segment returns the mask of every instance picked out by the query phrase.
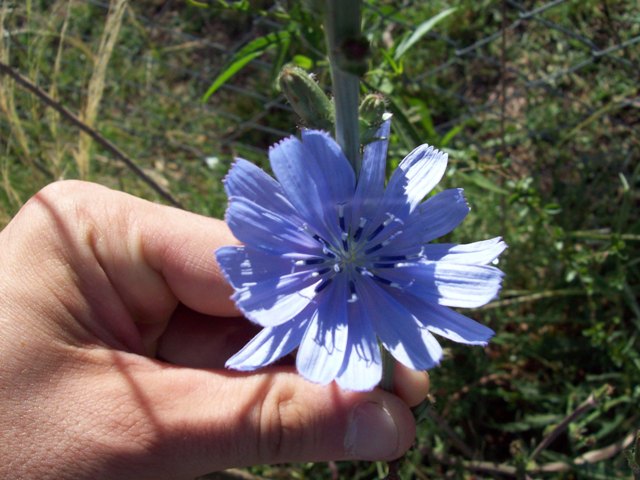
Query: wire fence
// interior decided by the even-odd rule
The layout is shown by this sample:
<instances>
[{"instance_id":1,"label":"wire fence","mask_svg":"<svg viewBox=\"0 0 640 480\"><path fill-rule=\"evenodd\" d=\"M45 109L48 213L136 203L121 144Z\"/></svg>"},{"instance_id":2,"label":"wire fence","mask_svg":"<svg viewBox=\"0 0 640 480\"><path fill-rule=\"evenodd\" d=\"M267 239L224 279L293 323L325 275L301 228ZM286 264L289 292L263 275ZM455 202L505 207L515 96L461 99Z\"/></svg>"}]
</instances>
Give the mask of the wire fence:
<instances>
[{"instance_id":1,"label":"wire fence","mask_svg":"<svg viewBox=\"0 0 640 480\"><path fill-rule=\"evenodd\" d=\"M628 24L610 12L606 1L602 3L604 14L588 32L583 31L570 13L581 14L575 1L526 2L503 0L474 11L487 17L480 32L432 31L421 42L424 49L438 53L429 67L419 74L403 77L405 88L437 100L435 108L430 105L435 131L443 133L458 125L485 122L492 124L495 142L488 142L486 129L471 127L462 129L457 141L476 145L482 150L515 155L514 149L528 141L566 142L557 130L571 132L590 119L611 121L611 127L635 128L639 100L637 88L603 92L601 102L594 104L592 96L569 86L617 75L640 78L640 24ZM200 31L185 32L177 22L177 9L186 7L167 1L158 3L154 11L145 11L137 4L130 4L127 22L134 26L142 39L133 46L123 37L115 47L114 57L133 59L132 63L145 63L149 72L147 78L107 77L107 92L125 89L145 92L151 101L166 102L179 114L217 120L215 128L206 133L206 142L193 142L190 136L172 137L148 119L154 115L147 105L117 103L120 97L106 95L99 123L121 130L121 136L153 139L154 147L149 151L142 147L131 153L138 158L161 152L189 152L203 161L218 152L262 155L268 145L295 130L295 118L289 106L273 87L273 58L258 58L224 86L212 101L203 104L200 98L230 57L252 38L284 27L266 15L248 18L242 30L220 35L206 31L221 22L207 18L211 24ZM383 17L389 32L413 30L416 26L407 20L411 2L402 2L392 9L383 2L384 10L374 1L365 5L369 15ZM557 113L561 120L548 131L543 119L534 120L539 104L551 97L562 101ZM28 32L15 27L4 32L14 51L26 55ZM62 86L59 93L65 102L78 107L77 81ZM109 2L87 0L94 8L107 13ZM180 91L166 88L166 81L177 82L185 87ZM70 52L62 60L62 71L74 61ZM96 32L80 32L83 41L91 42ZM635 3L635 13L627 12L626 18L638 18L640 7ZM8 135L9 129L4 118L0 118L0 128ZM533 36L539 51L530 51ZM191 7L194 16L207 14ZM168 71L173 79L164 77Z\"/></svg>"}]
</instances>

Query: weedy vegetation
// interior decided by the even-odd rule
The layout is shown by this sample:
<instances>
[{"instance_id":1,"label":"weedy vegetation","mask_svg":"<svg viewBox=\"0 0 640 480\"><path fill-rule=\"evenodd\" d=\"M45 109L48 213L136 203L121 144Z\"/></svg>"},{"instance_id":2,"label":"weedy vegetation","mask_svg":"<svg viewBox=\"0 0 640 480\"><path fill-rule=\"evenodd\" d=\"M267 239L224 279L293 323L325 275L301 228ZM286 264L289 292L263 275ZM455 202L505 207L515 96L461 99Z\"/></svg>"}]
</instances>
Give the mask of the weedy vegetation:
<instances>
[{"instance_id":1,"label":"weedy vegetation","mask_svg":"<svg viewBox=\"0 0 640 480\"><path fill-rule=\"evenodd\" d=\"M372 45L369 70L363 77L363 91L382 91L395 118L389 158L400 160L413 147L426 141L450 152L450 169L442 187L464 187L473 211L450 240L462 242L502 235L510 246L499 265L507 274L500 299L468 315L492 327L498 334L486 349L448 345L443 365L432 371L432 403L424 410L416 444L398 468L402 478L495 478L594 479L639 478L637 433L640 426L640 220L638 205L640 181L640 6L633 0L537 1L494 0L364 1L364 33ZM220 182L235 155L265 166L266 147L300 125L278 90L276 76L283 65L290 62L315 74L321 86L330 85L321 27L300 2L121 0L3 0L0 5L0 222L3 226L30 196L52 180L83 178L165 203L162 190L188 210L220 217L227 202ZM359 479L384 478L386 465L340 462L262 467L225 474L236 478ZM85 134L56 106L65 108L139 168L138 174L112 150ZM48 104L9 74L16 71L53 101Z\"/></svg>"}]
</instances>

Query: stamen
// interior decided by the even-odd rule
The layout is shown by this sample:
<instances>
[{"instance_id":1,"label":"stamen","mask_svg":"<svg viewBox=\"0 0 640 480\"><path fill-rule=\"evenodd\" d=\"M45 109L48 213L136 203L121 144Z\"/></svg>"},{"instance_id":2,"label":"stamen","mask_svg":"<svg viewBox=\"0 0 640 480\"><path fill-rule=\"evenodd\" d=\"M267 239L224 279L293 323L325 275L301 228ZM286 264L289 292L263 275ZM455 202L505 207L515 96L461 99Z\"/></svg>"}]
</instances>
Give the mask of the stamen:
<instances>
[{"instance_id":1,"label":"stamen","mask_svg":"<svg viewBox=\"0 0 640 480\"><path fill-rule=\"evenodd\" d=\"M394 283L394 282L379 276L375 274L372 274L372 278L377 281L385 285L393 285Z\"/></svg>"},{"instance_id":2,"label":"stamen","mask_svg":"<svg viewBox=\"0 0 640 480\"><path fill-rule=\"evenodd\" d=\"M382 224L381 224L367 237L367 241L370 241L374 238L384 229L384 225Z\"/></svg>"},{"instance_id":3,"label":"stamen","mask_svg":"<svg viewBox=\"0 0 640 480\"><path fill-rule=\"evenodd\" d=\"M364 227L368 220L362 217L361 217L359 221L359 224L357 229L354 235L354 240L357 241L359 240L363 232Z\"/></svg>"},{"instance_id":4,"label":"stamen","mask_svg":"<svg viewBox=\"0 0 640 480\"><path fill-rule=\"evenodd\" d=\"M397 218L392 214L386 211L387 219L382 222L367 238L367 241L371 241L374 238L385 228L392 222Z\"/></svg>"},{"instance_id":5,"label":"stamen","mask_svg":"<svg viewBox=\"0 0 640 480\"><path fill-rule=\"evenodd\" d=\"M380 262L381 261L389 261L394 262L408 259L409 258L405 255L395 255L385 256L383 255L379 257Z\"/></svg>"},{"instance_id":6,"label":"stamen","mask_svg":"<svg viewBox=\"0 0 640 480\"><path fill-rule=\"evenodd\" d=\"M294 265L299 266L312 265L316 265L324 263L327 259L319 258L309 258L311 259L297 260L294 263Z\"/></svg>"},{"instance_id":7,"label":"stamen","mask_svg":"<svg viewBox=\"0 0 640 480\"><path fill-rule=\"evenodd\" d=\"M387 212L386 215L389 217L381 224L385 227L388 226L391 222L395 220L396 218L395 216Z\"/></svg>"},{"instance_id":8,"label":"stamen","mask_svg":"<svg viewBox=\"0 0 640 480\"><path fill-rule=\"evenodd\" d=\"M329 284L332 280L332 278L329 278L324 280L314 288L315 293L318 293L325 289Z\"/></svg>"},{"instance_id":9,"label":"stamen","mask_svg":"<svg viewBox=\"0 0 640 480\"><path fill-rule=\"evenodd\" d=\"M348 235L346 232L342 232L341 237L343 248L345 251L345 252L349 251L349 248Z\"/></svg>"},{"instance_id":10,"label":"stamen","mask_svg":"<svg viewBox=\"0 0 640 480\"><path fill-rule=\"evenodd\" d=\"M340 264L336 263L333 266L333 270L337 273L341 272L341 269Z\"/></svg>"},{"instance_id":11,"label":"stamen","mask_svg":"<svg viewBox=\"0 0 640 480\"><path fill-rule=\"evenodd\" d=\"M345 231L345 227L344 208L344 204L339 204L337 205L338 209L339 223L340 227L343 232Z\"/></svg>"},{"instance_id":12,"label":"stamen","mask_svg":"<svg viewBox=\"0 0 640 480\"><path fill-rule=\"evenodd\" d=\"M363 267L359 267L359 266L354 269L363 276L373 276L373 275L370 271Z\"/></svg>"},{"instance_id":13,"label":"stamen","mask_svg":"<svg viewBox=\"0 0 640 480\"><path fill-rule=\"evenodd\" d=\"M312 237L313 238L324 246L327 247L329 246L329 243L317 234L313 234Z\"/></svg>"},{"instance_id":14,"label":"stamen","mask_svg":"<svg viewBox=\"0 0 640 480\"><path fill-rule=\"evenodd\" d=\"M386 246L390 244L393 240L403 233L403 232L401 229L393 234L381 243L382 246Z\"/></svg>"},{"instance_id":15,"label":"stamen","mask_svg":"<svg viewBox=\"0 0 640 480\"><path fill-rule=\"evenodd\" d=\"M378 244L376 245L366 250L365 249L365 254L370 254L382 248L383 248L384 245L382 244Z\"/></svg>"},{"instance_id":16,"label":"stamen","mask_svg":"<svg viewBox=\"0 0 640 480\"><path fill-rule=\"evenodd\" d=\"M336 258L336 255L330 250L328 246L324 246L323 249L323 254L331 258Z\"/></svg>"},{"instance_id":17,"label":"stamen","mask_svg":"<svg viewBox=\"0 0 640 480\"><path fill-rule=\"evenodd\" d=\"M348 300L347 299L348 303L353 303L357 301L358 297L355 289L355 285L353 281L349 281L349 286L350 296Z\"/></svg>"},{"instance_id":18,"label":"stamen","mask_svg":"<svg viewBox=\"0 0 640 480\"><path fill-rule=\"evenodd\" d=\"M398 265L397 264L396 262L376 262L374 263L373 264L373 268L394 268Z\"/></svg>"}]
</instances>

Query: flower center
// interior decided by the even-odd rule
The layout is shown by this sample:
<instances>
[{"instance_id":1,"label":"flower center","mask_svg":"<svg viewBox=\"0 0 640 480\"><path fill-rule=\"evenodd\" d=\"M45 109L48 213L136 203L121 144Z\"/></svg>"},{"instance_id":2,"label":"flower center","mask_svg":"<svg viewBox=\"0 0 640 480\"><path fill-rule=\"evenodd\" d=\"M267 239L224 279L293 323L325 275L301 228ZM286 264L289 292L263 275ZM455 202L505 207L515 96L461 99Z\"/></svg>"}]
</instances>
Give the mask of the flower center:
<instances>
[{"instance_id":1,"label":"flower center","mask_svg":"<svg viewBox=\"0 0 640 480\"><path fill-rule=\"evenodd\" d=\"M329 241L305 227L306 231L322 246L322 255L297 262L300 265L314 265L316 269L312 275L322 278L315 288L315 292L319 293L327 287L338 274L345 275L349 288L349 302L354 302L358 300L357 285L360 277L366 276L382 285L400 288L400 286L384 277L384 270L395 267L397 263L409 259L404 255L381 255L379 252L401 234L403 222L392 214L387 212L386 218L372 229L366 229L370 219L360 218L357 224L351 222L351 229L347 224L344 213L344 205L338 205L338 218L340 230L340 236Z\"/></svg>"}]
</instances>

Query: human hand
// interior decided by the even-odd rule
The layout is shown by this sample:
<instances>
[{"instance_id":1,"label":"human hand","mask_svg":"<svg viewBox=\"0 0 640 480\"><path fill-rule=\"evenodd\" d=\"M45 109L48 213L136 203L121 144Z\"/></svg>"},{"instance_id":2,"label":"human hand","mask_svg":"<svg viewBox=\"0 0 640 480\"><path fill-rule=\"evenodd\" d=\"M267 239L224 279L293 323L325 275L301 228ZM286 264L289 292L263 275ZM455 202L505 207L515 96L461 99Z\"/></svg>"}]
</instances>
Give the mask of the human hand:
<instances>
[{"instance_id":1,"label":"human hand","mask_svg":"<svg viewBox=\"0 0 640 480\"><path fill-rule=\"evenodd\" d=\"M238 314L229 298L231 292L215 264L213 252L219 246L237 243L223 222L158 205L87 182L59 182L46 187L29 201L0 235L0 478L111 479L186 479L224 468L267 463L355 459L387 460L399 457L412 444L416 429L408 405L416 405L427 395L428 376L396 367L396 396L378 389L367 393L345 392L332 385L320 386L307 382L290 366L278 365L250 374L224 370L224 361L241 347L257 330Z\"/></svg>"}]
</instances>

